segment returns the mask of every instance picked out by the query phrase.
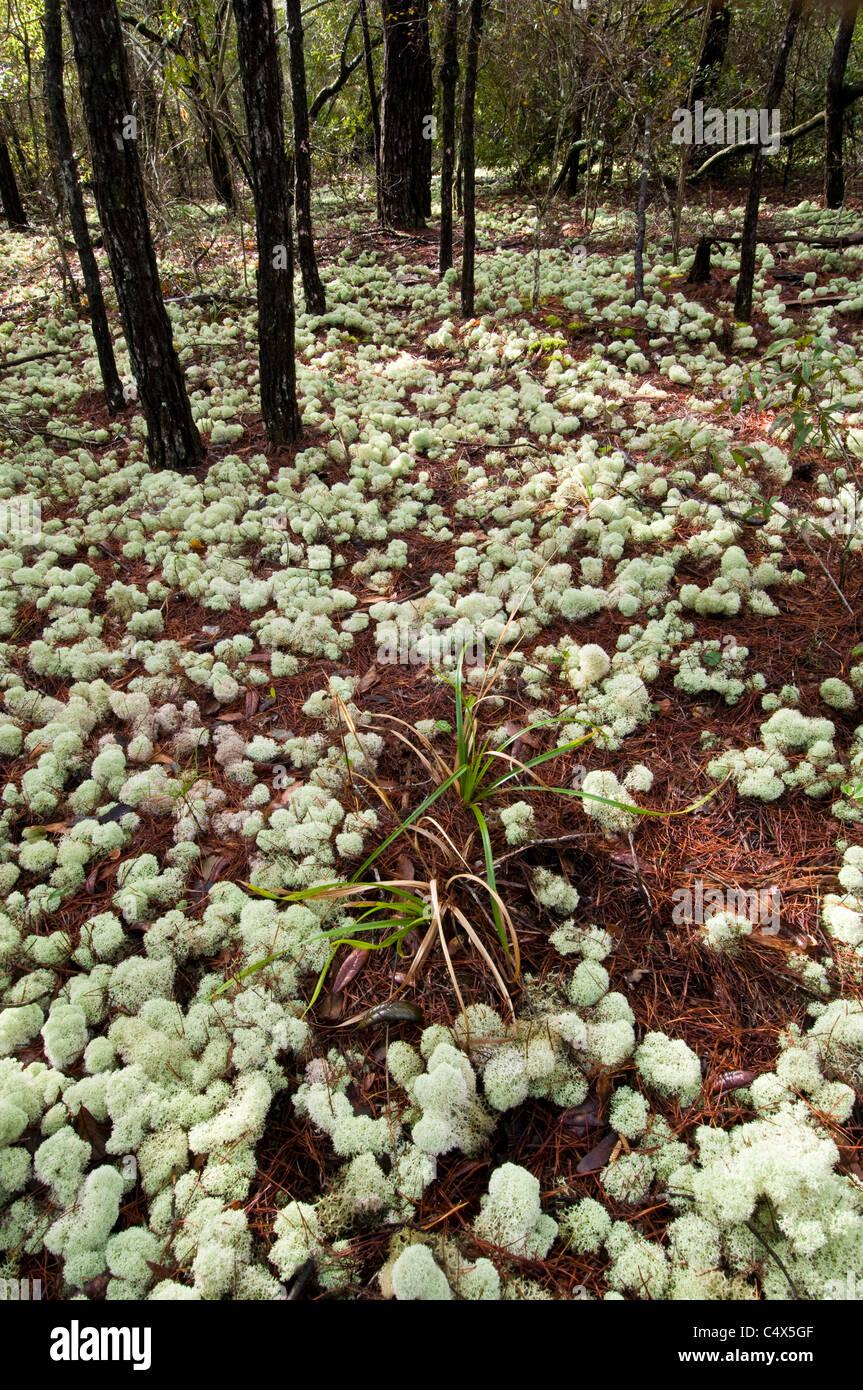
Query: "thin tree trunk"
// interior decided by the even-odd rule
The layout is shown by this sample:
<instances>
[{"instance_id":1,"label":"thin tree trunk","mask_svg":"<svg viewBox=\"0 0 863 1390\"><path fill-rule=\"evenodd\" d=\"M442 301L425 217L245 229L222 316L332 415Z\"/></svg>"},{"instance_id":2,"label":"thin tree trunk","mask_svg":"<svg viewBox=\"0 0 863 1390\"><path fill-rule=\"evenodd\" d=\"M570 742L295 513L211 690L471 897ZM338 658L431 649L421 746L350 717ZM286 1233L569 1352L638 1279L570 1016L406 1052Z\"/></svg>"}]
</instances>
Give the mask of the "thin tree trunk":
<instances>
[{"instance_id":1,"label":"thin tree trunk","mask_svg":"<svg viewBox=\"0 0 863 1390\"><path fill-rule=\"evenodd\" d=\"M706 88L707 77L711 65L708 56L708 46L711 40L711 26L717 12L716 0L705 9L699 40L699 58L691 77L687 94L687 110L691 112L694 106L695 92L700 88L703 92ZM679 251L690 150L690 146L684 143L681 147L679 160L676 199L672 213L672 263L677 267L679 260Z\"/></svg>"},{"instance_id":2,"label":"thin tree trunk","mask_svg":"<svg viewBox=\"0 0 863 1390\"><path fill-rule=\"evenodd\" d=\"M368 16L367 0L359 0L359 5L363 42L364 61L368 88L372 121L374 143L376 204L378 220L383 222L381 158L381 129L380 108L375 79L373 53Z\"/></svg>"},{"instance_id":3,"label":"thin tree trunk","mask_svg":"<svg viewBox=\"0 0 863 1390\"><path fill-rule=\"evenodd\" d=\"M326 298L318 267L314 242L311 208L311 146L301 8L301 0L286 0L287 28L289 43L294 142L295 203L297 227L297 243L307 313L321 315L326 312Z\"/></svg>"},{"instance_id":4,"label":"thin tree trunk","mask_svg":"<svg viewBox=\"0 0 863 1390\"><path fill-rule=\"evenodd\" d=\"M727 0L710 0L707 18L707 27L705 32L691 93L691 103L703 101L709 89L715 82L722 68L728 48L732 18L732 10Z\"/></svg>"},{"instance_id":5,"label":"thin tree trunk","mask_svg":"<svg viewBox=\"0 0 863 1390\"><path fill-rule=\"evenodd\" d=\"M204 137L204 153L217 199L231 211L236 207L236 194L232 171L219 120L217 81L212 72L213 53L218 53L224 30L226 6L214 7L214 50L209 49L202 30L200 13L197 8L190 14L189 31L192 57L188 65L188 87Z\"/></svg>"},{"instance_id":6,"label":"thin tree trunk","mask_svg":"<svg viewBox=\"0 0 863 1390\"><path fill-rule=\"evenodd\" d=\"M429 34L428 0L382 0L384 27L384 65L381 112L381 160L383 221L386 226L397 229L423 226L431 213L432 144L430 123L433 118L433 79Z\"/></svg>"},{"instance_id":7,"label":"thin tree trunk","mask_svg":"<svg viewBox=\"0 0 863 1390\"><path fill-rule=\"evenodd\" d=\"M443 45L443 58L440 76L442 92L442 153L441 176L441 211L439 265L439 272L442 277L453 265L453 193L456 128L456 92L459 74L458 49L459 0L447 0L446 18Z\"/></svg>"},{"instance_id":8,"label":"thin tree trunk","mask_svg":"<svg viewBox=\"0 0 863 1390\"><path fill-rule=\"evenodd\" d=\"M742 323L751 321L754 282L757 256L757 235L763 172L763 150L760 144L754 149L741 244L741 257L735 301L735 318ZM779 104L785 84L789 57L801 19L805 0L792 0L765 99L765 107L769 113Z\"/></svg>"},{"instance_id":9,"label":"thin tree trunk","mask_svg":"<svg viewBox=\"0 0 863 1390\"><path fill-rule=\"evenodd\" d=\"M28 221L19 191L14 169L5 140L0 139L0 204L4 218L8 221L10 229L14 231L28 231Z\"/></svg>"},{"instance_id":10,"label":"thin tree trunk","mask_svg":"<svg viewBox=\"0 0 863 1390\"><path fill-rule=\"evenodd\" d=\"M577 197L582 147L583 117L583 108L579 106L574 118L571 138L572 142L562 165L553 186L553 195L557 196L563 189L567 198Z\"/></svg>"},{"instance_id":11,"label":"thin tree trunk","mask_svg":"<svg viewBox=\"0 0 863 1390\"><path fill-rule=\"evenodd\" d=\"M122 383L117 369L99 272L90 237L83 197L79 181L65 102L63 83L64 69L61 0L44 0L44 74L47 121L54 147L61 183L63 199L68 212L86 290L89 316L109 412L120 413L125 405Z\"/></svg>"},{"instance_id":12,"label":"thin tree trunk","mask_svg":"<svg viewBox=\"0 0 863 1390\"><path fill-rule=\"evenodd\" d=\"M202 457L201 440L193 420L182 371L173 344L170 322L164 304L147 212L142 174L135 139L129 138L131 105L127 65L115 0L67 0L85 117L90 139L94 187L131 362L148 431L148 455L153 468L183 470L197 467Z\"/></svg>"},{"instance_id":13,"label":"thin tree trunk","mask_svg":"<svg viewBox=\"0 0 863 1390\"><path fill-rule=\"evenodd\" d=\"M233 0L238 52L251 157L252 186L255 205L258 260L257 285L261 396L262 411L268 437L273 444L282 445L295 441L301 435L301 421L296 392L295 329L290 167L284 142L282 82L272 0Z\"/></svg>"},{"instance_id":14,"label":"thin tree trunk","mask_svg":"<svg viewBox=\"0 0 863 1390\"><path fill-rule=\"evenodd\" d=\"M461 301L463 317L468 318L474 315L475 297L476 212L475 189L475 106L478 66L484 19L483 0L470 0L469 25L465 79L462 130L463 201L464 215Z\"/></svg>"},{"instance_id":15,"label":"thin tree trunk","mask_svg":"<svg viewBox=\"0 0 863 1390\"><path fill-rule=\"evenodd\" d=\"M636 237L634 253L634 296L636 304L645 298L644 280L644 252L646 237L646 215L651 148L651 118L649 113L645 115L642 158L636 221Z\"/></svg>"},{"instance_id":16,"label":"thin tree trunk","mask_svg":"<svg viewBox=\"0 0 863 1390\"><path fill-rule=\"evenodd\" d=\"M856 2L840 18L836 33L833 51L827 79L825 111L825 165L824 202L828 209L839 209L844 202L845 186L843 151L844 119L844 105L842 98L845 76L858 14L858 6Z\"/></svg>"},{"instance_id":17,"label":"thin tree trunk","mask_svg":"<svg viewBox=\"0 0 863 1390\"><path fill-rule=\"evenodd\" d=\"M206 105L198 109L204 133L204 149L207 164L218 201L231 211L236 205L236 196L230 163L217 119Z\"/></svg>"}]
</instances>

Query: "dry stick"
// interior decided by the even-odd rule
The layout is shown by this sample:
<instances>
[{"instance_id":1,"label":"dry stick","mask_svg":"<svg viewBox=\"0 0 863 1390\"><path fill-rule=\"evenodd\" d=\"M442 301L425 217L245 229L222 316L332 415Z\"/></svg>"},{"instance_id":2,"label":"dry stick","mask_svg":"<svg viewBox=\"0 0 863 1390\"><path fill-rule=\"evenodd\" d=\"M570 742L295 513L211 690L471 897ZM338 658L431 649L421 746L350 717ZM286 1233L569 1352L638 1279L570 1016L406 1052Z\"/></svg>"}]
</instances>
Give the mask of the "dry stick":
<instances>
[{"instance_id":1,"label":"dry stick","mask_svg":"<svg viewBox=\"0 0 863 1390\"><path fill-rule=\"evenodd\" d=\"M807 1301L800 1293L783 1261L769 1243L756 1228L754 1221L750 1218L742 1222L755 1238L762 1244L769 1255L775 1262L786 1279L795 1299L802 1301ZM698 1200L692 1193L682 1190L667 1189L662 1195L667 1198L684 1198L689 1201L698 1203Z\"/></svg>"},{"instance_id":2,"label":"dry stick","mask_svg":"<svg viewBox=\"0 0 863 1390\"><path fill-rule=\"evenodd\" d=\"M16 359L10 359L0 362L0 372L13 369L19 366L32 362L49 359L60 356L73 356L72 349L58 349L42 351L24 356Z\"/></svg>"},{"instance_id":3,"label":"dry stick","mask_svg":"<svg viewBox=\"0 0 863 1390\"><path fill-rule=\"evenodd\" d=\"M830 573L825 563L813 548L806 535L805 530L801 529L797 532L819 565L847 611L853 616L854 611Z\"/></svg>"}]
</instances>

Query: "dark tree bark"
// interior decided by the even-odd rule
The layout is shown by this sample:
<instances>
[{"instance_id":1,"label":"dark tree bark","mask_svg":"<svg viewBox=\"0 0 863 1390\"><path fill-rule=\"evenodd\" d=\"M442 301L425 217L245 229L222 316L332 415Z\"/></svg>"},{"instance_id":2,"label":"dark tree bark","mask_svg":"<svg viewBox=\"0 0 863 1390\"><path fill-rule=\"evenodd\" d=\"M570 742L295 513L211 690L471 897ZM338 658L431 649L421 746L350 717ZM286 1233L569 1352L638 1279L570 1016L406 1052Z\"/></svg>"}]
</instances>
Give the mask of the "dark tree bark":
<instances>
[{"instance_id":1,"label":"dark tree bark","mask_svg":"<svg viewBox=\"0 0 863 1390\"><path fill-rule=\"evenodd\" d=\"M479 58L484 19L483 0L470 0L469 26L466 63L462 128L463 203L464 215L461 301L463 317L473 317L475 300L476 206L475 201L475 104Z\"/></svg>"},{"instance_id":2,"label":"dark tree bark","mask_svg":"<svg viewBox=\"0 0 863 1390\"><path fill-rule=\"evenodd\" d=\"M189 67L189 89L192 95L196 112L203 131L205 157L217 198L228 210L236 207L236 194L231 166L220 125L217 103L216 79L213 74L213 55L218 52L228 12L227 2L214 8L213 22L214 32L213 47L209 48L203 32L199 10L193 9L190 15L189 29L193 60Z\"/></svg>"},{"instance_id":3,"label":"dark tree bark","mask_svg":"<svg viewBox=\"0 0 863 1390\"><path fill-rule=\"evenodd\" d=\"M382 90L381 137L382 210L384 224L392 228L410 228L424 225L431 212L432 145L430 124L433 112L433 78L429 33L428 0L382 0L384 27L384 66Z\"/></svg>"},{"instance_id":4,"label":"dark tree bark","mask_svg":"<svg viewBox=\"0 0 863 1390\"><path fill-rule=\"evenodd\" d=\"M106 311L100 276L89 233L83 196L80 185L65 101L63 83L64 69L61 0L45 0L43 21L44 41L44 74L47 121L58 167L63 199L68 212L86 290L89 316L109 412L116 414L123 410L125 403L122 385L114 356L111 332Z\"/></svg>"},{"instance_id":5,"label":"dark tree bark","mask_svg":"<svg viewBox=\"0 0 863 1390\"><path fill-rule=\"evenodd\" d=\"M236 207L236 196L230 162L217 120L209 109L204 106L198 111L204 133L204 147L206 160L218 201L230 210Z\"/></svg>"},{"instance_id":6,"label":"dark tree bark","mask_svg":"<svg viewBox=\"0 0 863 1390\"><path fill-rule=\"evenodd\" d=\"M363 42L363 51L370 104L374 143L376 202L378 221L383 222L381 159L381 132L380 107L376 87L372 44L368 16L367 0L359 0L359 5Z\"/></svg>"},{"instance_id":7,"label":"dark tree bark","mask_svg":"<svg viewBox=\"0 0 863 1390\"><path fill-rule=\"evenodd\" d=\"M453 191L455 160L456 122L456 92L459 74L458 49L459 0L447 0L446 18L443 45L443 57L440 75L442 94L441 219L440 230L439 272L442 277L453 265Z\"/></svg>"},{"instance_id":8,"label":"dark tree bark","mask_svg":"<svg viewBox=\"0 0 863 1390\"><path fill-rule=\"evenodd\" d=\"M686 283L695 284L701 284L708 283L710 279L711 268L712 238L708 235L704 235L699 238L696 247L692 265Z\"/></svg>"},{"instance_id":9,"label":"dark tree bark","mask_svg":"<svg viewBox=\"0 0 863 1390\"><path fill-rule=\"evenodd\" d=\"M297 243L307 313L319 315L326 313L326 298L318 267L314 242L311 209L311 144L301 8L301 0L286 0L287 28L289 43L294 142L295 203L297 227Z\"/></svg>"},{"instance_id":10,"label":"dark tree bark","mask_svg":"<svg viewBox=\"0 0 863 1390\"><path fill-rule=\"evenodd\" d=\"M756 145L753 155L741 244L741 257L735 301L735 318L741 322L749 322L752 314L753 287L756 268L758 224L763 173L763 150L761 145ZM791 0L782 37L776 57L764 104L767 110L771 111L778 106L785 84L789 57L802 16L805 0Z\"/></svg>"},{"instance_id":11,"label":"dark tree bark","mask_svg":"<svg viewBox=\"0 0 863 1390\"><path fill-rule=\"evenodd\" d=\"M135 139L129 138L131 106L127 65L115 0L67 0L84 112L90 140L94 189L131 362L148 431L148 453L153 468L183 470L197 467L202 457L201 439L193 420L182 371L173 344L170 322L164 305L147 212L142 174Z\"/></svg>"},{"instance_id":12,"label":"dark tree bark","mask_svg":"<svg viewBox=\"0 0 863 1390\"><path fill-rule=\"evenodd\" d=\"M692 102L703 101L721 71L728 48L732 18L732 10L726 0L710 0L710 8L703 48L698 63L692 89Z\"/></svg>"},{"instance_id":13,"label":"dark tree bark","mask_svg":"<svg viewBox=\"0 0 863 1390\"><path fill-rule=\"evenodd\" d=\"M578 107L574 117L571 137L572 143L554 183L552 192L555 197L563 190L567 199L577 196L581 161L584 111L582 107Z\"/></svg>"},{"instance_id":14,"label":"dark tree bark","mask_svg":"<svg viewBox=\"0 0 863 1390\"><path fill-rule=\"evenodd\" d=\"M272 0L233 0L238 52L251 157L252 187L255 205L258 260L257 285L261 404L268 437L276 445L290 444L301 436L301 421L296 392L295 333L290 163L285 150L282 82Z\"/></svg>"},{"instance_id":15,"label":"dark tree bark","mask_svg":"<svg viewBox=\"0 0 863 1390\"><path fill-rule=\"evenodd\" d=\"M843 93L845 76L858 14L858 5L856 1L841 15L836 33L832 57L827 77L825 111L825 167L824 200L826 208L835 209L842 207L845 195L845 182L843 152L844 120L844 108Z\"/></svg>"},{"instance_id":16,"label":"dark tree bark","mask_svg":"<svg viewBox=\"0 0 863 1390\"><path fill-rule=\"evenodd\" d=\"M649 112L645 117L643 131L643 147L636 220L636 237L634 253L634 299L637 304L645 298L644 276L644 252L646 237L646 215L648 192L651 145L651 118Z\"/></svg>"},{"instance_id":17,"label":"dark tree bark","mask_svg":"<svg viewBox=\"0 0 863 1390\"><path fill-rule=\"evenodd\" d=\"M4 218L8 221L10 229L14 231L26 231L28 227L27 217L21 198L13 166L5 140L0 139L0 205Z\"/></svg>"}]
</instances>

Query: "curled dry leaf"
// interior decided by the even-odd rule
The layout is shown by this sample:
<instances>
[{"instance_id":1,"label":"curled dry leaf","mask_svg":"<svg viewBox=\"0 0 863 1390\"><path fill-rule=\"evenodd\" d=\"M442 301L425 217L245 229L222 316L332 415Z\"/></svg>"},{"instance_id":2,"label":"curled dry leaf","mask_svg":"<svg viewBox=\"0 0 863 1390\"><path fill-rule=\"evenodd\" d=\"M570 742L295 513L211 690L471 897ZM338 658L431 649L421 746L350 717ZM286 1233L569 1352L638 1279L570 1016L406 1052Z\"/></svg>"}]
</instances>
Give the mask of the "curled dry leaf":
<instances>
[{"instance_id":1,"label":"curled dry leaf","mask_svg":"<svg viewBox=\"0 0 863 1390\"><path fill-rule=\"evenodd\" d=\"M369 952L358 948L350 951L339 968L333 983L333 991L338 994L342 992L356 977L367 963Z\"/></svg>"},{"instance_id":2,"label":"curled dry leaf","mask_svg":"<svg viewBox=\"0 0 863 1390\"><path fill-rule=\"evenodd\" d=\"M609 1130L607 1134L600 1140L598 1144L583 1157L576 1168L576 1175L587 1175L598 1171L606 1165L618 1142L618 1137L614 1130Z\"/></svg>"},{"instance_id":3,"label":"curled dry leaf","mask_svg":"<svg viewBox=\"0 0 863 1390\"><path fill-rule=\"evenodd\" d=\"M737 1070L724 1073L718 1078L715 1088L718 1094L723 1094L729 1091L748 1086L755 1078L755 1072L747 1070Z\"/></svg>"}]
</instances>

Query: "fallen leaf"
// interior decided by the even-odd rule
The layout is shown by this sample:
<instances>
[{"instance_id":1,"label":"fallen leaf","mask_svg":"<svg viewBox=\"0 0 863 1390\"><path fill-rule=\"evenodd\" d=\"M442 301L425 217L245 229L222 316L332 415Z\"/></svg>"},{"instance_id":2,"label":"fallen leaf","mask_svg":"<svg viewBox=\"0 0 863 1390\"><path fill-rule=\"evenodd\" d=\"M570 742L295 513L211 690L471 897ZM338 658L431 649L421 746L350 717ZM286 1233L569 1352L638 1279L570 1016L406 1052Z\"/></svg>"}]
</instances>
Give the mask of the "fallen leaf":
<instances>
[{"instance_id":1,"label":"fallen leaf","mask_svg":"<svg viewBox=\"0 0 863 1390\"><path fill-rule=\"evenodd\" d=\"M101 1300L105 1298L107 1287L111 1277L109 1273L103 1273L88 1280L83 1284L82 1288L88 1299L95 1301Z\"/></svg>"},{"instance_id":2,"label":"fallen leaf","mask_svg":"<svg viewBox=\"0 0 863 1390\"><path fill-rule=\"evenodd\" d=\"M584 1137L593 1129L601 1127L602 1121L599 1117L596 1099L591 1099L577 1106L568 1109L561 1114L560 1121L562 1127L571 1131L579 1137Z\"/></svg>"},{"instance_id":3,"label":"fallen leaf","mask_svg":"<svg viewBox=\"0 0 863 1390\"><path fill-rule=\"evenodd\" d=\"M326 1021L336 1021L341 1018L344 1010L344 1000L335 990L328 990L323 995L317 1009L319 1019Z\"/></svg>"},{"instance_id":4,"label":"fallen leaf","mask_svg":"<svg viewBox=\"0 0 863 1390\"><path fill-rule=\"evenodd\" d=\"M413 861L406 853L402 853L399 857L396 868L396 877L403 880L415 880L415 867Z\"/></svg>"},{"instance_id":5,"label":"fallen leaf","mask_svg":"<svg viewBox=\"0 0 863 1390\"><path fill-rule=\"evenodd\" d=\"M380 682L381 677L380 673L375 666L371 666L365 673L358 682L356 689L357 693L364 693Z\"/></svg>"},{"instance_id":6,"label":"fallen leaf","mask_svg":"<svg viewBox=\"0 0 863 1390\"><path fill-rule=\"evenodd\" d=\"M337 994L343 991L347 985L353 981L366 964L370 953L359 948L351 951L341 964L334 980L333 989Z\"/></svg>"},{"instance_id":7,"label":"fallen leaf","mask_svg":"<svg viewBox=\"0 0 863 1390\"><path fill-rule=\"evenodd\" d=\"M737 1070L724 1073L717 1079L715 1090L719 1094L723 1094L729 1091L748 1086L755 1078L755 1073L747 1070Z\"/></svg>"},{"instance_id":8,"label":"fallen leaf","mask_svg":"<svg viewBox=\"0 0 863 1390\"><path fill-rule=\"evenodd\" d=\"M636 968L626 974L624 978L626 982L631 985L637 985L645 978L649 975L650 971L640 968Z\"/></svg>"},{"instance_id":9,"label":"fallen leaf","mask_svg":"<svg viewBox=\"0 0 863 1390\"><path fill-rule=\"evenodd\" d=\"M611 1129L588 1154L583 1157L577 1166L576 1175L587 1175L598 1171L605 1166L618 1141L618 1135Z\"/></svg>"},{"instance_id":10,"label":"fallen leaf","mask_svg":"<svg viewBox=\"0 0 863 1390\"><path fill-rule=\"evenodd\" d=\"M81 1105L75 1118L75 1126L80 1138L85 1140L92 1146L93 1156L97 1161L103 1160L106 1155L106 1143L111 1131L111 1124L99 1122L85 1106Z\"/></svg>"},{"instance_id":11,"label":"fallen leaf","mask_svg":"<svg viewBox=\"0 0 863 1390\"><path fill-rule=\"evenodd\" d=\"M117 821L127 814L134 811L134 808L125 803L119 802L107 811L98 815L97 818L100 824L105 824L113 821Z\"/></svg>"}]
</instances>

